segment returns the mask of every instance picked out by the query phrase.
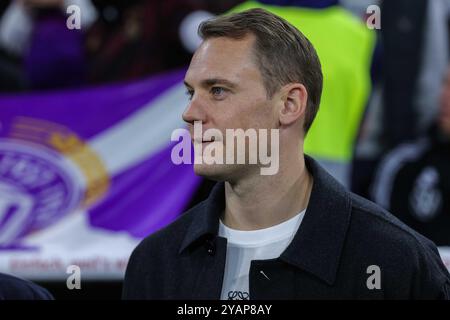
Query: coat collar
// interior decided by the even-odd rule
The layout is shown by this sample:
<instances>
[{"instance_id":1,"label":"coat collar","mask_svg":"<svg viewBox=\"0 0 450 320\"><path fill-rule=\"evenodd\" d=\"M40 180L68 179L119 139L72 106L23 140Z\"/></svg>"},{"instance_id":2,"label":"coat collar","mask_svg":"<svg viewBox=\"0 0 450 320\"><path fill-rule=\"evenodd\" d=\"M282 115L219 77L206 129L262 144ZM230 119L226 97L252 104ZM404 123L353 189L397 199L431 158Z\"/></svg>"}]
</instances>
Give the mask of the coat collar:
<instances>
[{"instance_id":1,"label":"coat collar","mask_svg":"<svg viewBox=\"0 0 450 320\"><path fill-rule=\"evenodd\" d=\"M349 194L336 180L311 158L305 155L306 167L313 177L313 186L308 206L300 228L291 243L281 255L280 259L318 277L331 285L335 280L344 243L351 216L351 202ZM217 236L219 224L219 218L225 207L224 194L224 183L220 182L215 185L208 199L199 206L193 220L189 227L181 246L180 253L193 244L206 237L213 238Z\"/></svg>"}]
</instances>

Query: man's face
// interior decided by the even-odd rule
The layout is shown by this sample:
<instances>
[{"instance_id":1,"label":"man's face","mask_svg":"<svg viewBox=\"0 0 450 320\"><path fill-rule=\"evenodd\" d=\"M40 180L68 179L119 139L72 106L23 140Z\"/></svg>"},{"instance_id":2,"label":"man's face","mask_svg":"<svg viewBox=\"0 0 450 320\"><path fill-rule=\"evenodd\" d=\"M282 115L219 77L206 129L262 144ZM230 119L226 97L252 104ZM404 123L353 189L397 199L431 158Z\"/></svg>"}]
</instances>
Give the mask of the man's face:
<instances>
[{"instance_id":1,"label":"man's face","mask_svg":"<svg viewBox=\"0 0 450 320\"><path fill-rule=\"evenodd\" d=\"M254 37L250 35L242 39L238 40L222 37L205 40L195 53L185 77L185 83L191 99L188 106L183 114L183 119L189 123L189 129L193 139L193 121L201 121L203 132L212 128L220 130L224 138L224 151L226 147L226 129L274 129L278 124L273 100L268 99L262 76L256 63L253 52ZM196 174L219 180L237 179L250 172L256 166L242 165L216 164L212 165L204 164L195 164L194 169ZM202 145L204 149L209 142L203 142Z\"/></svg>"},{"instance_id":2,"label":"man's face","mask_svg":"<svg viewBox=\"0 0 450 320\"><path fill-rule=\"evenodd\" d=\"M440 102L439 120L438 120L440 127L444 134L446 134L449 138L450 136L450 66L447 71L446 79L445 79L442 90Z\"/></svg>"}]
</instances>

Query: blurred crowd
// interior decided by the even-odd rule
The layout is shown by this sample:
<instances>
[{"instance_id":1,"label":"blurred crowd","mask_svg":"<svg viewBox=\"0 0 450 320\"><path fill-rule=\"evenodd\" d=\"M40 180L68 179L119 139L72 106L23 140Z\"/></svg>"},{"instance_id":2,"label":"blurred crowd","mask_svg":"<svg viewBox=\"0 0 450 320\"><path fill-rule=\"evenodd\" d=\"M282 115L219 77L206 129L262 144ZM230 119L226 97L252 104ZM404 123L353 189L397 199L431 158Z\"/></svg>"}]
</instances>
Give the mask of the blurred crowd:
<instances>
[{"instance_id":1,"label":"blurred crowd","mask_svg":"<svg viewBox=\"0 0 450 320\"><path fill-rule=\"evenodd\" d=\"M0 31L1 69L0 91L8 91L63 88L115 81L129 80L187 65L190 60L190 52L184 48L179 35L180 24L190 13L203 10L215 14L226 11L238 1L174 0L161 1L145 0L131 0L127 1L111 0L15 0L13 1L2 1L0 9ZM73 3L80 8L81 18L81 29L72 31L65 26L68 15L65 9Z\"/></svg>"},{"instance_id":2,"label":"blurred crowd","mask_svg":"<svg viewBox=\"0 0 450 320\"><path fill-rule=\"evenodd\" d=\"M340 128L355 127L356 131L345 136L350 141L351 157L346 160L323 157L322 161L349 189L378 203L393 212L402 220L440 245L450 246L450 77L449 58L450 0L401 0L391 1L341 0L259 0L263 6L296 7L317 11L313 18L327 20L327 8L339 6L348 11L359 24L352 22L334 28L352 26L354 35L370 29L365 23L370 15L366 10L372 3L381 7L380 28L369 31L374 35L370 53L360 58L369 66L362 77L369 79L368 95L353 107L362 116L351 119L357 123L337 123L335 132L338 137ZM192 54L199 42L196 32L197 25L203 20L228 11L245 2L241 0L127 0L7 0L0 3L0 93L11 93L68 88L75 88L120 81L130 81L188 65ZM66 25L68 14L65 9L71 4L76 4L81 10L81 29L71 31ZM330 74L328 88L352 80L344 75L350 72L340 65L333 78ZM210 190L211 182L204 182L191 205L205 197ZM360 43L352 43L344 53L352 61ZM341 119L337 114L356 112L345 109L346 103L344 98L341 109L336 109L332 118ZM358 94L357 84L351 84L342 89L349 90L346 97ZM312 43L328 40L312 33ZM364 38L355 36L353 42ZM346 170L340 170L343 163Z\"/></svg>"}]
</instances>

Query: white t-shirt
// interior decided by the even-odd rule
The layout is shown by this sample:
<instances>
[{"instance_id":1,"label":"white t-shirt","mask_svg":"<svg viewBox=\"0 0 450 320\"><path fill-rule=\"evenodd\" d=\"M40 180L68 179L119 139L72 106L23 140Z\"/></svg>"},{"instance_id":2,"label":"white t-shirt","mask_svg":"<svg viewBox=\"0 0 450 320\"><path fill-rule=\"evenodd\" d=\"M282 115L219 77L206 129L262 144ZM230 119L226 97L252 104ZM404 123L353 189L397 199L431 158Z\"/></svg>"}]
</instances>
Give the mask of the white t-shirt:
<instances>
[{"instance_id":1,"label":"white t-shirt","mask_svg":"<svg viewBox=\"0 0 450 320\"><path fill-rule=\"evenodd\" d=\"M280 224L264 229L249 231L243 231L232 229L226 226L220 220L219 232L219 236L227 238L227 251L224 277L221 296L222 300L249 300L249 278L250 264L252 260L265 260L278 258L291 242L297 231L303 219L306 209L292 218Z\"/></svg>"}]
</instances>

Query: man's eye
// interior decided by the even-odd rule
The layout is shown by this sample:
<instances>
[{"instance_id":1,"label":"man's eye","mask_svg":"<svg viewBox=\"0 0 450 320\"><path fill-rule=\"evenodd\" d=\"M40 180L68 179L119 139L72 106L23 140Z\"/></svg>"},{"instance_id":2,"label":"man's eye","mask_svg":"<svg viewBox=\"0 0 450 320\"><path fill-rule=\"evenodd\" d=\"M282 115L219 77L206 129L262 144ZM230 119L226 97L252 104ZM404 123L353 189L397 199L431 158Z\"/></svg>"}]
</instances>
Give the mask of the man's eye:
<instances>
[{"instance_id":1,"label":"man's eye","mask_svg":"<svg viewBox=\"0 0 450 320\"><path fill-rule=\"evenodd\" d=\"M192 99L194 92L193 90L186 90L185 94L187 95L189 100L193 100Z\"/></svg>"},{"instance_id":2,"label":"man's eye","mask_svg":"<svg viewBox=\"0 0 450 320\"><path fill-rule=\"evenodd\" d=\"M225 93L226 89L221 87L212 87L211 89L211 93L214 97L218 98L222 98Z\"/></svg>"}]
</instances>

